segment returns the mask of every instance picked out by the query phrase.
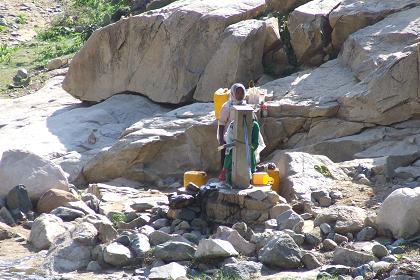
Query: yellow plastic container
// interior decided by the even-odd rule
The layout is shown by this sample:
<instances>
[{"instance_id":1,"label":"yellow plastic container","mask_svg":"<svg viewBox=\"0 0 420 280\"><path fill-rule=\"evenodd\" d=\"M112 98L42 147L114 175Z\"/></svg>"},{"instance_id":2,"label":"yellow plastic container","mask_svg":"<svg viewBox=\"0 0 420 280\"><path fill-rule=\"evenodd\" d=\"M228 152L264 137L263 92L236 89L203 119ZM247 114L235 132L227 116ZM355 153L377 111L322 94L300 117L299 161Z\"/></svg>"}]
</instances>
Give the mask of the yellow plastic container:
<instances>
[{"instance_id":1,"label":"yellow plastic container","mask_svg":"<svg viewBox=\"0 0 420 280\"><path fill-rule=\"evenodd\" d=\"M191 182L195 184L200 187L201 186L207 183L208 180L206 172L202 171L188 171L184 173L184 187L185 187Z\"/></svg>"},{"instance_id":2,"label":"yellow plastic container","mask_svg":"<svg viewBox=\"0 0 420 280\"><path fill-rule=\"evenodd\" d=\"M229 100L230 91L226 88L219 88L214 94L214 102L215 116L217 120L218 120L220 116L220 112L222 108L223 104Z\"/></svg>"},{"instance_id":3,"label":"yellow plastic container","mask_svg":"<svg viewBox=\"0 0 420 280\"><path fill-rule=\"evenodd\" d=\"M278 168L277 168L273 170L270 170L270 168L267 172L269 176L273 179L273 181L271 189L276 192L279 193L280 189L280 173Z\"/></svg>"},{"instance_id":4,"label":"yellow plastic container","mask_svg":"<svg viewBox=\"0 0 420 280\"><path fill-rule=\"evenodd\" d=\"M253 185L264 185L273 184L274 181L273 178L271 178L267 172L254 172L252 178Z\"/></svg>"}]
</instances>

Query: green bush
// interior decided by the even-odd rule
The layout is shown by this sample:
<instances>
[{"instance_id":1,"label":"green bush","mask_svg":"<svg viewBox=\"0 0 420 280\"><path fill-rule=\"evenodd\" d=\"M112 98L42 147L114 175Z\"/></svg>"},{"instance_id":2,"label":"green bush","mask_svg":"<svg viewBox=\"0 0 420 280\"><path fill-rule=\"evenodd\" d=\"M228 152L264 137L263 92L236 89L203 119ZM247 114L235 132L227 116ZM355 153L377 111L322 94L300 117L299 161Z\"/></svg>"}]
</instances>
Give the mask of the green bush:
<instances>
[{"instance_id":1,"label":"green bush","mask_svg":"<svg viewBox=\"0 0 420 280\"><path fill-rule=\"evenodd\" d=\"M15 20L16 23L19 24L26 24L28 21L27 16L25 14L21 13L19 14L18 14L16 19Z\"/></svg>"},{"instance_id":2,"label":"green bush","mask_svg":"<svg viewBox=\"0 0 420 280\"><path fill-rule=\"evenodd\" d=\"M7 44L1 44L0 47L0 63L6 63L6 64L10 63L11 58L12 54L15 50L15 48L7 46Z\"/></svg>"}]
</instances>

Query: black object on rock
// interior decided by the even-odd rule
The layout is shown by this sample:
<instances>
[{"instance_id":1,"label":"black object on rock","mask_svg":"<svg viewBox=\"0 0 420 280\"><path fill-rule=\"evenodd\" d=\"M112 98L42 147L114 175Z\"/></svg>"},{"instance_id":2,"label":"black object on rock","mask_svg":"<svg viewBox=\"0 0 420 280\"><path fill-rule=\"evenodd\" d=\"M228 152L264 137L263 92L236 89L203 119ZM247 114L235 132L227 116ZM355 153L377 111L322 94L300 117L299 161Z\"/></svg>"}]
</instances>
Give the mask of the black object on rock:
<instances>
[{"instance_id":1,"label":"black object on rock","mask_svg":"<svg viewBox=\"0 0 420 280\"><path fill-rule=\"evenodd\" d=\"M32 202L31 201L25 186L23 185L18 185L9 191L6 200L7 207L10 211L18 209L20 213L21 212L25 214L33 210Z\"/></svg>"}]
</instances>

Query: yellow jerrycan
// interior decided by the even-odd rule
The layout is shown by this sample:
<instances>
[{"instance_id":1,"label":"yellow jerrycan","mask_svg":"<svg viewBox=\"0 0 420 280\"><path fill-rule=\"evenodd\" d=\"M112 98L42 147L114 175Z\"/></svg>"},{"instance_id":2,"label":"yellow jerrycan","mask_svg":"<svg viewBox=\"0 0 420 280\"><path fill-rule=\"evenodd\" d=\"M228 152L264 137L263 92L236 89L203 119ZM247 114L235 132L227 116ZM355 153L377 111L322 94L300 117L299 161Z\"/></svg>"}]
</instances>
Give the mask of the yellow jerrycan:
<instances>
[{"instance_id":1,"label":"yellow jerrycan","mask_svg":"<svg viewBox=\"0 0 420 280\"><path fill-rule=\"evenodd\" d=\"M254 172L252 176L252 181L253 185L264 185L273 184L274 181L273 178L270 177L267 172Z\"/></svg>"},{"instance_id":2,"label":"yellow jerrycan","mask_svg":"<svg viewBox=\"0 0 420 280\"><path fill-rule=\"evenodd\" d=\"M202 171L188 171L184 173L184 187L186 187L189 183L193 183L199 187L207 183L208 180L206 172Z\"/></svg>"},{"instance_id":3,"label":"yellow jerrycan","mask_svg":"<svg viewBox=\"0 0 420 280\"><path fill-rule=\"evenodd\" d=\"M224 103L228 101L229 99L230 91L226 88L219 88L214 94L214 104L215 116L217 120L219 119L221 110Z\"/></svg>"},{"instance_id":4,"label":"yellow jerrycan","mask_svg":"<svg viewBox=\"0 0 420 280\"><path fill-rule=\"evenodd\" d=\"M271 189L276 192L279 193L280 189L280 173L278 168L273 169L275 170L268 169L267 172L269 176L273 179L273 181Z\"/></svg>"}]
</instances>

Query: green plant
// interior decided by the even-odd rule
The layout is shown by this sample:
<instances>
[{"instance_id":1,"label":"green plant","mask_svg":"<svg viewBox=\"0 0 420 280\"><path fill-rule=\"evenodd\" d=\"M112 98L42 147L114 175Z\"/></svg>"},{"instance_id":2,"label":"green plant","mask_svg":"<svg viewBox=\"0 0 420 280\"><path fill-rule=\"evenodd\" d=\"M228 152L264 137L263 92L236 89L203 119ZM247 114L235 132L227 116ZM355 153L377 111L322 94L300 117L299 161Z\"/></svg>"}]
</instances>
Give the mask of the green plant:
<instances>
[{"instance_id":1,"label":"green plant","mask_svg":"<svg viewBox=\"0 0 420 280\"><path fill-rule=\"evenodd\" d=\"M0 25L0 32L2 32L6 30L7 30L7 26Z\"/></svg>"},{"instance_id":2,"label":"green plant","mask_svg":"<svg viewBox=\"0 0 420 280\"><path fill-rule=\"evenodd\" d=\"M278 18L280 36L284 45L284 48L287 54L289 63L294 66L296 67L298 65L296 56L292 47L291 43L290 34L288 28L288 26L287 15L279 15Z\"/></svg>"},{"instance_id":3,"label":"green plant","mask_svg":"<svg viewBox=\"0 0 420 280\"><path fill-rule=\"evenodd\" d=\"M15 48L11 47L9 47L5 44L1 44L0 47L0 63L6 63L6 64L10 63L12 53L15 51Z\"/></svg>"},{"instance_id":4,"label":"green plant","mask_svg":"<svg viewBox=\"0 0 420 280\"><path fill-rule=\"evenodd\" d=\"M16 20L14 21L18 24L26 24L28 21L27 16L25 14L21 13L20 12L17 16Z\"/></svg>"},{"instance_id":5,"label":"green plant","mask_svg":"<svg viewBox=\"0 0 420 280\"><path fill-rule=\"evenodd\" d=\"M119 222L125 222L127 221L127 217L125 213L119 212L117 212L112 214L111 221L115 224L117 224Z\"/></svg>"},{"instance_id":6,"label":"green plant","mask_svg":"<svg viewBox=\"0 0 420 280\"><path fill-rule=\"evenodd\" d=\"M328 168L324 165L314 165L314 169L318 171L320 173L326 177L334 178L333 177L331 173Z\"/></svg>"}]
</instances>

